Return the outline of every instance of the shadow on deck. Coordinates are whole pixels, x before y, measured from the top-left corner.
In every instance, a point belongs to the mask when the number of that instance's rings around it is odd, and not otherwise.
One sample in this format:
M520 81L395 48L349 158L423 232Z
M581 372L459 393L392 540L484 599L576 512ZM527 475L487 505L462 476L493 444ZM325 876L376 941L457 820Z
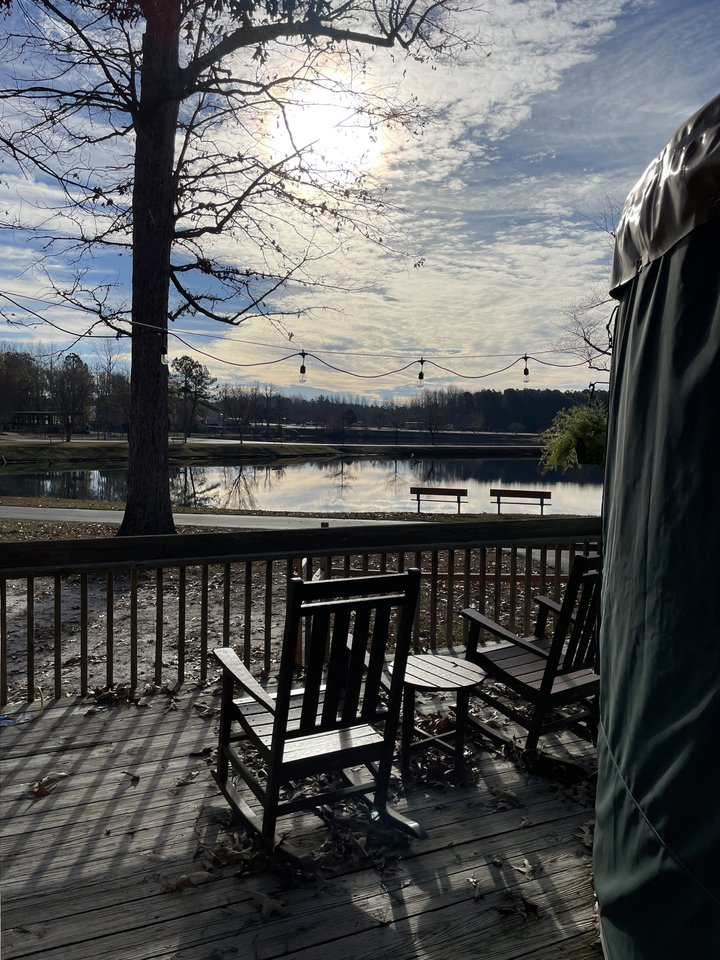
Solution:
M591 879L590 851L593 798L587 780L551 779L531 774L475 740L465 781L456 784L442 754L421 755L404 787L398 778L399 804L428 830L428 839L410 841L375 829L366 815L339 810L326 826L313 814L286 820L294 845L316 852L323 865L320 878L300 878L280 861L253 850L246 837L228 829L228 810L210 775L219 701L211 685L205 689L185 688L175 697L158 693L146 708L96 705L90 700L59 701L30 722L2 729L2 957L44 960L267 960L271 958L433 960L447 957L540 960L600 958ZM589 746L566 737L551 747L558 757L591 759Z

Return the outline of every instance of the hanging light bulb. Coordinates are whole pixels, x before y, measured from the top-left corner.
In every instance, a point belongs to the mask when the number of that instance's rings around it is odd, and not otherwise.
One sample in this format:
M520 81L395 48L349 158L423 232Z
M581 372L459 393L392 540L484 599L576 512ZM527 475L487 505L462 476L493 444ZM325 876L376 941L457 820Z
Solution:
M301 359L301 364L299 370L299 382L304 383L306 382L306 369L305 360L306 354L304 350L300 353Z
M418 387L421 388L424 386L424 372L423 368L424 362L424 358L421 357L419 362L420 364L420 370L418 376Z
M526 353L523 358L525 362L525 365L523 371L523 379L525 383L529 383L529 370L527 365L528 361L528 357Z

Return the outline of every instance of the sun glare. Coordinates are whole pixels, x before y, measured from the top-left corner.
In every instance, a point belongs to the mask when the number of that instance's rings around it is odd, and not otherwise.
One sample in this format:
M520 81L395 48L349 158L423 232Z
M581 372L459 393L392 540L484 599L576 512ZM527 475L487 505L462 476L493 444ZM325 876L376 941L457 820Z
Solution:
M374 126L371 119L359 112L357 104L349 97L330 91L312 91L301 94L277 116L272 146L274 155L289 157L296 151L301 151L312 167L323 174L342 177L376 169L382 158L384 136L383 131Z

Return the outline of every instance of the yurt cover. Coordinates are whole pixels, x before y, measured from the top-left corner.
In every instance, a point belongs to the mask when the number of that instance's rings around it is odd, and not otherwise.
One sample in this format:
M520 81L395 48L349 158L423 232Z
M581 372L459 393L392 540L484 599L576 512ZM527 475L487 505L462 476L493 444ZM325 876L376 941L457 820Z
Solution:
M720 95L688 120L649 167L627 199L617 236L611 291L619 302L613 349L604 502L604 562L600 657L601 692L598 749L599 768L594 866L603 938L607 960L718 960L720 956Z

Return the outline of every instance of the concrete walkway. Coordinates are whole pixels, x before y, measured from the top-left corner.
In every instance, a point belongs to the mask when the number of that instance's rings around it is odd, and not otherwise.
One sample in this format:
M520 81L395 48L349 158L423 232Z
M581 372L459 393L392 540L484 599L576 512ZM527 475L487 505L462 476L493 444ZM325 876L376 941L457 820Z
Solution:
M332 518L321 518L304 516L201 514L175 514L174 519L177 526L195 526L224 527L230 529L302 529L324 527L340 527L395 523L416 522L416 514L409 514L408 521L394 521L348 518L340 514ZM66 522L107 523L120 525L123 515L122 511L105 510L32 507L0 506L0 519Z

